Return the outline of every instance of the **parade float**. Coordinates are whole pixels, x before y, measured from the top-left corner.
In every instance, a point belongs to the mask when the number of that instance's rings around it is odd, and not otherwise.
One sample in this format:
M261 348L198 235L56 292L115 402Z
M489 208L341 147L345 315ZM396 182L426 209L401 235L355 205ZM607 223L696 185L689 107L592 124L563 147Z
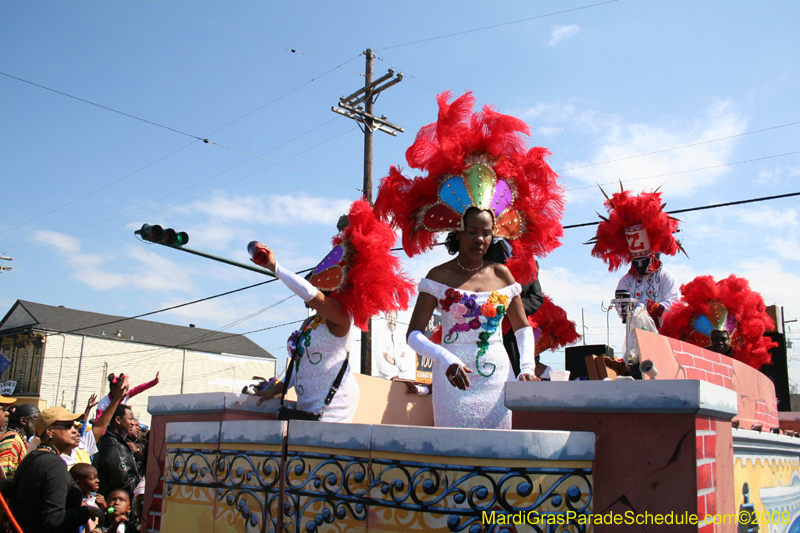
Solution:
M353 424L276 420L277 399L255 406L256 397L231 393L217 393L152 397L148 409L153 418L148 461L145 518L149 532L470 531L644 531L668 523L671 531L729 532L748 531L790 532L800 527L800 425L793 413L779 413L773 384L765 375L740 361L641 329L635 333L642 353L658 369L656 379L603 381L511 382L506 385L505 403L513 412L513 430L467 430L434 427L430 396L408 395L404 384L358 374L361 398Z

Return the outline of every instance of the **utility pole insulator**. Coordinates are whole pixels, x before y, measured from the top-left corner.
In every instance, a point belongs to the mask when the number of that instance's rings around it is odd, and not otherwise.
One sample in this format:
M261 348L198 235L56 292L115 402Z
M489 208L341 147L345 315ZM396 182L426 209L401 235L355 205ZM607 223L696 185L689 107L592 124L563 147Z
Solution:
M373 66L375 55L371 49L367 49L364 53L366 57L365 86L346 97L340 98L338 106L333 106L332 111L364 125L364 178L363 191L367 201L373 203L372 167L373 133L378 130L396 137L398 132L402 133L404 129L386 120L385 115L378 117L374 115L373 108L377 95L383 91L402 81L403 77L399 72L396 76L394 69L389 69L387 73L373 81ZM371 331L362 332L361 353L361 374L371 375L372 364L372 346Z

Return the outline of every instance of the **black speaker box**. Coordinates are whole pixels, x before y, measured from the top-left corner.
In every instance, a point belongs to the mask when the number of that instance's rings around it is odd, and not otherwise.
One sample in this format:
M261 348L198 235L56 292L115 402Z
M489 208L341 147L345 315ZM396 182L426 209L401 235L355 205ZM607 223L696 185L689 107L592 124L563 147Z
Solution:
M764 365L760 368L761 372L768 376L774 384L776 394L778 401L778 411L791 411L791 405L787 358L787 348L785 335L775 332L768 332L764 334L779 344L770 350L772 358L772 363L768 365Z
M565 369L570 371L570 380L575 380L582 376L588 379L588 375L585 361L585 357L590 355L605 356L612 358L614 357L614 350L610 346L604 345L587 345L585 346L574 346L565 348Z

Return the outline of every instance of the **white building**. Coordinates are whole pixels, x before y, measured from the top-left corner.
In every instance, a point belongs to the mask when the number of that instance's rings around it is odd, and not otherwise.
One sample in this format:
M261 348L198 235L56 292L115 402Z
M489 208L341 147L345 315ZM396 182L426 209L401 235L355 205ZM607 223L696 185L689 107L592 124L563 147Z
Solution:
M135 415L144 423L149 424L150 417L146 410L148 396L206 392L239 391L256 376L268 378L275 375L275 357L246 337L242 335L82 311L18 300L0 322L0 353L12 363L0 376L0 380L17 382L12 395L27 403L38 399L43 406L61 405L73 411L83 412L90 395L94 392L100 397L109 393L107 377L111 372L128 374L131 387L150 381L160 372L160 384L129 400Z

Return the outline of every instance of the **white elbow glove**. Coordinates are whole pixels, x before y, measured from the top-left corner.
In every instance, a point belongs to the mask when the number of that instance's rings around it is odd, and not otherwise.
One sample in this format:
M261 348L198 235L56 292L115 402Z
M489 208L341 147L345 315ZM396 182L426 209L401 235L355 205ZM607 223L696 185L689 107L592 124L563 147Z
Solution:
M308 302L314 298L319 290L306 280L292 272L283 268L280 264L276 263L275 268L275 274L290 290L303 299L304 302Z
M515 335L520 355L520 374L529 374L535 377L535 369L536 365L535 358L535 340L532 327L528 326L515 331Z
M446 368L453 364L463 365L460 359L455 355L443 347L432 342L420 331L416 330L410 333L407 340L409 347L419 354L444 363Z

